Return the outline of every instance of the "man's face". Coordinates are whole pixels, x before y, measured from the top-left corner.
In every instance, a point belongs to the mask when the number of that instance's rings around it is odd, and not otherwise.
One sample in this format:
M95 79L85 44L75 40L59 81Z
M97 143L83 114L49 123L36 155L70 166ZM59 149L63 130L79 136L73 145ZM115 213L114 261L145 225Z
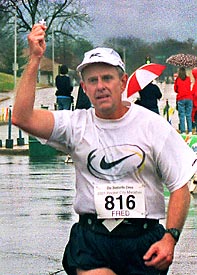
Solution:
M94 64L90 65L84 69L82 86L84 90L94 106L97 117L112 119L120 118L124 114L125 108L121 103L121 95L124 90L126 86L127 78L128 78L126 74L120 77L117 69L113 66L102 63Z

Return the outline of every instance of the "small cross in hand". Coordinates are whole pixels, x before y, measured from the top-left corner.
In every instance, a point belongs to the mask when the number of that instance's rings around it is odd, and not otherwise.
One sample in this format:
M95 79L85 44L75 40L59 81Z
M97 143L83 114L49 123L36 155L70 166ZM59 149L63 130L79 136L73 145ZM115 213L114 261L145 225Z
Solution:
M40 24L45 26L46 25L46 21L43 19L39 21L39 25Z

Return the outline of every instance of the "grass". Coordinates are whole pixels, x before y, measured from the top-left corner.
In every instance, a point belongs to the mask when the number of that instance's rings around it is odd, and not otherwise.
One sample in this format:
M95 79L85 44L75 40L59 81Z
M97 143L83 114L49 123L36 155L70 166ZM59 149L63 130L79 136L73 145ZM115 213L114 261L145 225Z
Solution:
M3 92L8 92L13 90L14 88L14 76L9 74L3 73L0 72L0 93ZM39 83L37 83L37 88L45 88L50 86L50 85ZM17 80L19 79L18 77Z
M4 92L13 90L14 86L14 79L13 75L6 74L4 73L0 73L0 92Z

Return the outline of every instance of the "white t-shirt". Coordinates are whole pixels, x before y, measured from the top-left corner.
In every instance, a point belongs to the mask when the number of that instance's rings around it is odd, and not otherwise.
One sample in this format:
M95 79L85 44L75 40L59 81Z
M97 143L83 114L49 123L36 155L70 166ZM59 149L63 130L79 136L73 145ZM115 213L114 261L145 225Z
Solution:
M76 195L74 203L74 208L77 214L91 213L95 213L94 192L94 186L96 183L101 185L106 183L120 185L123 183L136 184L143 183L145 195L145 217L160 219L165 217L165 202L163 192L164 184L172 192L180 188L188 182L197 169L196 155L193 151L171 125L163 118L159 115L133 103L128 111L122 118L115 120L108 120L96 118L94 109L69 111L54 111L55 125L51 136L47 143L49 145L70 154L75 164L76 170Z

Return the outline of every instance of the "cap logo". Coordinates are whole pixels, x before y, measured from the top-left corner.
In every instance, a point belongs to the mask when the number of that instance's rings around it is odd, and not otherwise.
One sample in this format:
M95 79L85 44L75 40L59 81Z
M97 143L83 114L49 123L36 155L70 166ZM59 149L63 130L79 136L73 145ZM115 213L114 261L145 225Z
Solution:
M97 57L101 57L102 55L99 54L101 53L95 53L91 55L90 58L97 56Z

